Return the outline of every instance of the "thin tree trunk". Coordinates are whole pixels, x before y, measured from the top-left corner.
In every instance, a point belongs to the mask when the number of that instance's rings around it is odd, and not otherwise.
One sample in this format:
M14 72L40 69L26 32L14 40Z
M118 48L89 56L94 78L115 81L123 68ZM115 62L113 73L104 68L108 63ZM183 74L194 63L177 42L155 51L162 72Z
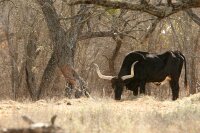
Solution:
M11 78L12 90L13 99L16 100L17 96L17 92L19 89L19 73L17 63L18 55L16 51L17 51L17 47L15 46L14 45L14 44L10 35L10 14L12 10L11 8L8 12L8 16L6 22L5 20L6 26L4 30L5 34L9 49L10 62L11 68L11 76L10 74Z
M18 66L17 62L18 58L17 47L15 47L13 42L12 41L10 36L9 35L9 31L5 31L9 49L10 62L11 68L11 73L10 77L11 76L12 92L12 97L15 101L16 100L18 91L19 91L21 83L22 83L22 79L24 72L25 64L24 60L23 63L22 61L21 68L18 68Z
M200 31L198 31L198 34L196 38L193 43L194 43L193 52L191 59L191 83L189 93L191 94L195 94L196 92L197 78L197 70L196 72L197 68L196 63L197 59L196 61L196 57L198 50L199 43L198 45L199 41Z
M27 88L30 95L32 99L32 100L36 100L36 92L37 90L36 79L34 71L36 69L35 66L35 61L38 54L36 50L37 50L36 41L37 43L37 37L34 33L30 33L28 43L26 49L26 70L25 68L26 72L26 78Z
M108 61L109 61L109 66L110 74L112 75L116 75L116 73L114 65L116 59L119 53L122 43L122 41L123 37L118 37L120 38L113 37L114 41L115 39L116 45L116 46L112 53L111 59L110 57Z

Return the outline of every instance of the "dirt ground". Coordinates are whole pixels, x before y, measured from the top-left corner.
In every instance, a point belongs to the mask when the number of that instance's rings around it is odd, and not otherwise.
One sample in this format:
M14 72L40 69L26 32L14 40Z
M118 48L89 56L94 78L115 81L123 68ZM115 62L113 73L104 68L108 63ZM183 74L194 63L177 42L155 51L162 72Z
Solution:
M66 132L77 133L122 133L167 133L199 133L200 129L200 94L196 94L191 96L180 99L174 102L170 100L160 101L148 96L142 96L120 101L116 101L109 98L99 99L101 98L86 99L88 98L74 99L64 99L58 100L54 99L46 100L42 100L35 102L25 100L21 102L17 102L9 100L4 101L0 101L0 128L17 127L25 127L29 126L21 119L22 114L28 116L37 122L48 122L53 115L57 113L58 117L55 124L60 126L66 130Z

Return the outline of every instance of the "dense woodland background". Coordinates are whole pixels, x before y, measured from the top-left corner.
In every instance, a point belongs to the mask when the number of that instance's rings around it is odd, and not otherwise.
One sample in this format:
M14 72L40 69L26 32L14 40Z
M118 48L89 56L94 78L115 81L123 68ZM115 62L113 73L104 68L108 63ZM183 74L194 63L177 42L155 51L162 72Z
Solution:
M199 66L200 52L200 20L199 22L200 10L197 8L190 10L191 6L180 10L175 13L161 17L146 12L142 10L117 9L101 6L97 3L88 5L79 4L75 5L68 4L74 0L0 0L0 73L0 99L10 99L17 100L27 98L34 100L42 98L62 97L66 97L66 88L72 86L79 90L87 89L91 96L106 97L112 97L113 94L110 82L99 79L94 68L93 63L97 63L100 67L102 73L109 75L117 75L124 57L128 52L138 50L152 52L161 53L167 50L179 50L186 56L187 62L187 73L189 84L189 90L183 88L183 78L180 79L181 93L181 97L196 93L200 91ZM171 93L168 84L159 87L149 83L146 87L149 95L152 95L162 100L171 98ZM157 6L163 8L168 3L163 0L150 0L148 4ZM124 2L129 2L137 5L140 1L122 0ZM128 96L131 92L125 91L124 95ZM187 0L183 0L181 5L186 1L187 6ZM184 67L181 74L184 74ZM177 0L171 2L181 2ZM171 10L165 10L169 13Z

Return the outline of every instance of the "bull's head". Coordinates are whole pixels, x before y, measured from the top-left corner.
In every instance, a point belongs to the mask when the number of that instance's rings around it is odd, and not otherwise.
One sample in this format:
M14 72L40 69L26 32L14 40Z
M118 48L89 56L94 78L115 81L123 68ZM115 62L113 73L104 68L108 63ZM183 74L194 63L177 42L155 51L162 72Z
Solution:
M134 68L135 64L139 61L137 61L133 63L131 69L131 74L129 75L125 75L120 77L116 76L108 76L104 75L101 73L99 68L97 64L94 64L96 68L97 73L100 78L108 80L111 80L112 86L113 90L114 88L115 96L115 100L119 100L121 99L122 91L123 93L124 80L129 79L134 77Z

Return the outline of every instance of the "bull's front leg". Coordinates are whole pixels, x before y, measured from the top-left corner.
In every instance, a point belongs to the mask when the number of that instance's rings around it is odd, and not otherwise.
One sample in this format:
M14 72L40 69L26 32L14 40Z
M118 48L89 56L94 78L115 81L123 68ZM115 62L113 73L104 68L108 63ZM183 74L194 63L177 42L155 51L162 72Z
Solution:
M136 96L138 95L138 90L139 84L136 82L131 82L127 84L126 83L126 88L129 90L133 91L133 95Z
M138 95L138 88L139 87L135 88L131 91L133 91L133 95L136 96Z

